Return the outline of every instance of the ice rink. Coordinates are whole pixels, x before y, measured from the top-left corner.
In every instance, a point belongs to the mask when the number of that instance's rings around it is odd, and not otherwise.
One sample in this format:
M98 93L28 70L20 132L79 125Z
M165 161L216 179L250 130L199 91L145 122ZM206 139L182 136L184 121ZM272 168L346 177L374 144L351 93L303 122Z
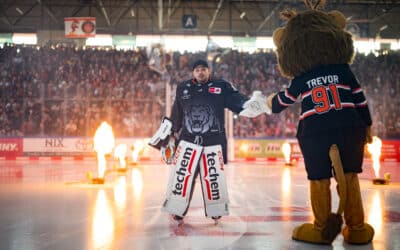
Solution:
M128 172L107 171L105 185L88 184L86 176L89 170L95 175L96 162L92 160L77 161L53 160L0 160L0 249L30 250L41 249L73 250L84 249L301 249L400 249L400 163L382 163L381 174L391 172L391 181L389 185L373 185L371 181L374 175L370 160L364 162L364 172L360 178L366 221L375 227L375 238L371 244L362 246L347 245L340 234L331 246L312 245L291 240L292 228L302 223L312 221L312 213L309 202L308 187L303 163L299 162L294 167L285 167L283 162L231 162L225 168L227 178L230 201L230 215L221 219L218 225L204 216L203 204L200 184L196 184L193 200L184 224L180 226L161 210L168 179L168 167L160 163L140 163L135 166L130 165ZM333 210L336 211L338 202L336 193L333 193ZM111 170L116 162L108 162Z

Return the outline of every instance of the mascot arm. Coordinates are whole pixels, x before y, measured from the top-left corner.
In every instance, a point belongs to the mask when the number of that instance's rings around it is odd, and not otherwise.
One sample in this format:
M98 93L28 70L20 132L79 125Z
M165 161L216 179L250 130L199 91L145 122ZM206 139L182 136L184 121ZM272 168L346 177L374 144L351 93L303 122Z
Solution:
M243 109L239 114L239 115L252 118L253 117L255 117L264 113L269 114L271 114L271 110L269 106L267 104L267 98L263 95L261 91L254 91L252 97L247 101L243 104Z
M266 102L269 109L272 111L272 100L276 94L277 93L273 93L271 94L267 97L267 98Z
M289 87L285 88L281 91L275 94L270 95L267 99L267 102L271 105L271 109L273 113L279 113L295 103L302 92L301 86L304 84L299 83L297 79L293 79L290 84Z

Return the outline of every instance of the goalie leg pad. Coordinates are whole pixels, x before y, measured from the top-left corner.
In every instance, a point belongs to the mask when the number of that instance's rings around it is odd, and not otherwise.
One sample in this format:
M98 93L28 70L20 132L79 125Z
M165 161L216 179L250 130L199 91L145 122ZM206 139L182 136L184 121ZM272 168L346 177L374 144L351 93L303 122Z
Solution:
M208 146L204 148L201 158L200 165L200 175L206 214L207 217L216 217L230 214L228 206L229 200L228 195L225 175L224 170L224 163L221 144L214 146Z
M170 176L167 190L166 199L163 205L163 211L180 216L184 216L189 205L194 176L199 164L198 164L203 148L204 147L182 140L177 147L170 172Z

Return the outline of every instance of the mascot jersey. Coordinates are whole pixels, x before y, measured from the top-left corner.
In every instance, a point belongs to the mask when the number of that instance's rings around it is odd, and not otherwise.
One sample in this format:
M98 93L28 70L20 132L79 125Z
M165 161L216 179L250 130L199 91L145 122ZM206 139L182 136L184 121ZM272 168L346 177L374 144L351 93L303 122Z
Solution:
M361 87L351 70L348 64L337 64L331 65L320 66L297 77L292 80L289 87L275 95L272 101L272 112L278 113L289 106L295 103L299 97L302 104L302 108L298 126L297 137L315 135L327 130L345 128L360 128L368 126L372 124L369 108Z
M221 144L223 151L225 164L227 160L226 149L225 122L224 119L224 109L227 108L235 113L239 113L243 110L242 106L249 98L239 93L229 82L222 79L212 79L205 83L198 83L194 80L185 81L178 85L176 92L176 97L173 105L171 117L173 124L173 131L177 132L181 131L179 139L205 146Z

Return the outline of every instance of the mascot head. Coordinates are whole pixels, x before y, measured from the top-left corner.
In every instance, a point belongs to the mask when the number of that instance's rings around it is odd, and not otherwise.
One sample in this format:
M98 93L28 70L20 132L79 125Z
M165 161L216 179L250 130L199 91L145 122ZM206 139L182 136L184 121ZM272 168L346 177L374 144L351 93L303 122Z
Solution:
M281 14L281 18L287 21L286 25L275 30L273 36L274 43L277 47L277 52L278 64L282 75L291 78L298 76L320 65L351 63L353 59L354 53L353 41L351 34L345 31L346 20L344 16L341 12L337 11L326 12L319 10L325 4L325 0L317 0L315 4L310 0L304 0L308 10L301 12L297 12L293 10L284 10Z

